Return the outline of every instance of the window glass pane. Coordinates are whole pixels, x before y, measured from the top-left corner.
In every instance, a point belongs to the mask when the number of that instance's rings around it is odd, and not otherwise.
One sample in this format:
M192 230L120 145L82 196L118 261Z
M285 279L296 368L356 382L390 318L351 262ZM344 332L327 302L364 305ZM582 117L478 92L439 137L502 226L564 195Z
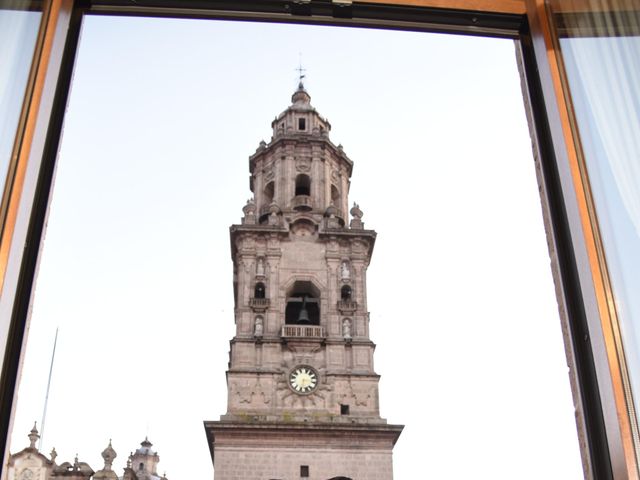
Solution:
M32 2L16 1L0 1L0 181L5 182L21 111L33 54L42 13L34 9ZM0 191L4 188L4 182L0 187Z
M640 12L632 9L632 2L607 2L605 10L602 2L580 2L580 8L573 6L572 2L557 2L556 8L566 11L557 17L562 35L560 43L595 205L615 300L615 307L619 318L637 412L640 405L640 289Z
M99 455L111 437L118 456L112 467L120 474L129 453L148 433L169 479L211 477L211 459L201 423L226 412L229 339L234 335L233 271L229 252L229 224L238 223L249 195L248 158L272 135L271 120L287 107L297 84L300 51L312 105L331 122L330 138L355 162L350 184L336 184L336 199L346 189L363 210L365 226L378 232L367 284L371 339L376 343L375 370L382 375L379 404L384 419L407 426L394 450L395 478L472 478L513 479L582 478L569 381L513 42L509 40L363 29L239 22L197 21L87 16L85 20L64 131L35 298L32 323L12 442L13 453L25 447L27 433L42 412L55 327L60 326L43 447L45 455L55 446L59 465L77 455L97 470L103 465ZM351 405L343 418L349 422L358 406ZM268 197L282 195L272 184Z

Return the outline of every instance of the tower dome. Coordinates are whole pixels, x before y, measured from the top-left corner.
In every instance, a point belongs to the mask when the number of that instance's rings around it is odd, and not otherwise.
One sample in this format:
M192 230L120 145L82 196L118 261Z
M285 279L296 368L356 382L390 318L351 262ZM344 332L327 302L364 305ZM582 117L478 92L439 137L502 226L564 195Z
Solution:
M335 145L329 138L331 124L317 112L310 102L310 96L301 82L291 98L293 103L272 122L273 136L268 144L261 142L257 150L249 159L250 185L254 195L257 223L273 225L282 224L294 225L297 221L303 221L308 225L319 226L329 206L335 214L332 221L338 227L345 226L348 213L347 199L353 163L339 146ZM274 217L271 207L278 205L279 213Z
M146 436L140 445L140 446L130 457L132 468L134 469L139 480L158 480L159 476L157 473L157 465L160 459L158 454L151 448L153 445Z
M310 96L307 91L306 91L302 82L300 82L297 89L292 96L292 103L295 105L303 104L310 105Z

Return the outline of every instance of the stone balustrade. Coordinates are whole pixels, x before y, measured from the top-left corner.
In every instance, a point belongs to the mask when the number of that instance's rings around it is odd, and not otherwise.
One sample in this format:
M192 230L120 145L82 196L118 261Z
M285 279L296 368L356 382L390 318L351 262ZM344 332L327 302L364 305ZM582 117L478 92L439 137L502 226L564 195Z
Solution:
M292 207L294 210L305 211L309 211L313 209L313 205L311 196L305 195L296 195L292 201Z
M257 310L265 310L269 308L270 304L270 299L266 298L257 298L253 297L249 299L249 305L252 309Z
M348 300L339 300L337 303L337 307L340 312L343 313L352 313L356 311L357 309L357 303L356 301Z
M284 325L281 332L281 336L285 338L325 338L324 328L320 326L306 325Z

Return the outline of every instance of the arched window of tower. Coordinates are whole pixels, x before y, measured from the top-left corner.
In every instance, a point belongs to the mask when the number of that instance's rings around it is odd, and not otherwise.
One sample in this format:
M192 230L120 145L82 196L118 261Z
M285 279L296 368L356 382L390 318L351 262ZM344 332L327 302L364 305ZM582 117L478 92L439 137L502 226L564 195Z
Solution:
M320 291L309 281L296 281L287 297L287 303L285 311L285 324L312 325L320 325Z
M259 223L263 223L267 222L269 215L269 207L273 201L275 196L275 181L270 181L265 185L263 192L263 198L261 202L259 213Z
M350 286L348 285L344 285L341 289L341 300L346 301L348 301L352 299L352 290Z
M264 191L264 201L265 205L269 205L273 200L275 193L275 185L273 181L271 181L265 186Z
M295 196L301 195L311 196L311 180L309 176L305 174L300 174L296 177L295 188Z
M340 205L340 193L338 189L335 185L331 185L331 204L337 207L341 206Z
M258 299L262 299L265 298L265 292L266 292L264 283L260 282L259 282L255 284L254 294L254 298Z

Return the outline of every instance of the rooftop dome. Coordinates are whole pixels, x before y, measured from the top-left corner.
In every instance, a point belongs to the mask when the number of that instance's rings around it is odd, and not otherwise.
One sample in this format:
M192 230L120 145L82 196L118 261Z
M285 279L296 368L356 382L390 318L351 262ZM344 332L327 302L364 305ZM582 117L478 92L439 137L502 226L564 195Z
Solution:
M147 437L145 437L145 441L141 442L141 447L136 450L137 455L138 454L150 455L154 455L157 453L151 450L151 448L153 444L149 441Z
M310 104L310 96L305 89L301 80L297 89L292 96L292 103L300 105L301 104Z

